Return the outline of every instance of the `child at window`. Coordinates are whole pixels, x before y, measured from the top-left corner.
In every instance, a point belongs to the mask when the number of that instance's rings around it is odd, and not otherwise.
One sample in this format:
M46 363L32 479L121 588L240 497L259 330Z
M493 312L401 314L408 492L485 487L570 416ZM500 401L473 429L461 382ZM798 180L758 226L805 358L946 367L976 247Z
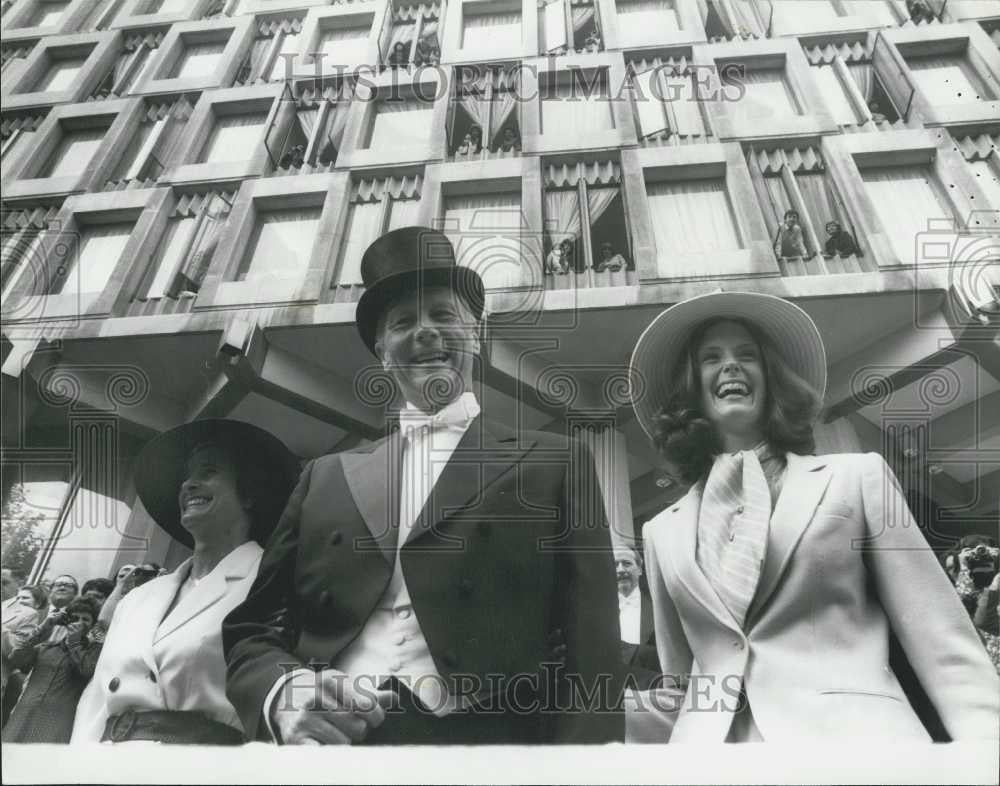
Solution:
M564 248L562 243L558 243L553 245L547 256L545 263L545 270L546 274L554 275L558 274L560 275L568 273L568 268L563 255Z
M828 236L824 248L826 256L836 256L847 257L858 253L857 246L851 234L844 230L837 221L830 221L824 226Z
M777 255L782 258L795 257L804 258L808 256L804 245L802 230L799 224L799 214L795 209L790 209L785 212L782 224L779 228L774 248Z
M600 248L600 259L595 262L594 268L595 272L617 272L625 268L627 264L625 258L620 254L615 252L612 242L603 242Z
M513 128L509 126L504 130L500 146L501 152L520 152L521 148L520 140L517 134Z

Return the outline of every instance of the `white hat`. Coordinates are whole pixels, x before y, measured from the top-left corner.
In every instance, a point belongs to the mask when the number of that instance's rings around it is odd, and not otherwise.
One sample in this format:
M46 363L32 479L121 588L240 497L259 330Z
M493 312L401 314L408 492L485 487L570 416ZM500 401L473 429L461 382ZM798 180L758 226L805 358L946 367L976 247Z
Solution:
M632 403L638 421L648 436L653 439L657 416L666 401L670 374L674 369L694 330L704 321L714 318L742 319L759 328L777 348L788 365L818 392L821 400L825 394L827 378L825 347L817 327L809 315L798 306L780 297L759 293L718 291L690 298L674 305L661 312L644 331L636 344L630 363Z

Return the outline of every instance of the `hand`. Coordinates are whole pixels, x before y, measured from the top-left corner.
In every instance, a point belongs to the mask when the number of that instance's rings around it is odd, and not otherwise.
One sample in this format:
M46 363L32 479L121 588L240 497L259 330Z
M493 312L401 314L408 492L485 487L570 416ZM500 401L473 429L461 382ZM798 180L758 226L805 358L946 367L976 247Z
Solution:
M357 686L348 675L333 669L300 671L288 681L276 698L271 708L271 720L283 744L350 744L362 741L371 729L376 728L385 720L384 706L389 706L394 696L393 691L382 691L366 686Z
M68 625L68 635L82 636L88 631L89 625L85 622L79 620Z
M968 565L967 564L969 556L971 556L972 550L967 548L961 550L958 555L959 564L961 569L967 569Z
M1000 571L994 577L988 588L991 592L1000 592Z
M128 580L131 576L135 569L135 566L125 566L122 570L117 578L116 586L123 586Z

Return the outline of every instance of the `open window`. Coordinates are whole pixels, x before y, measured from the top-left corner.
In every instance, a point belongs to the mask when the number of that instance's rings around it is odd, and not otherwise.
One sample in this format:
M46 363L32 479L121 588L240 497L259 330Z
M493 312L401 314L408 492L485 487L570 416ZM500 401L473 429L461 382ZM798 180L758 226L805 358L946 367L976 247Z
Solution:
M878 125L884 122L908 121L915 91L911 78L906 69L901 67L893 53L890 45L882 34L877 33L873 47L870 68L866 70L859 65L850 69L862 93L866 98L873 121Z
M689 66L685 57L658 58L660 57L630 59L628 67L637 133L641 144L645 146L690 144L707 140L711 136L710 127L704 112L704 102L698 100L697 75Z
M266 142L275 172L280 175L329 171L335 164L341 145L353 91L352 83L344 79L337 85L324 84L322 92L310 86L300 87L293 99L296 104L295 116L280 141L270 132Z
M844 127L861 125L871 119L871 111L868 107L868 95L872 88L870 83L873 78L869 52L866 42L862 41L842 42L805 46L803 51L811 65L811 73L819 88L819 93L838 125Z
M384 67L395 68L404 68L414 65L418 66L435 65L440 62L441 53L440 24L441 7L438 3L413 4L404 1L393 3L388 33L382 46L382 61Z
M298 51L304 15L263 19L257 23L253 42L235 78L235 85L261 84L290 78L294 71L294 61Z
M58 214L58 207L51 206L5 210L0 218L0 228L3 232L0 236L0 299L6 304L18 278L24 270L38 270L34 258L43 235L49 229L49 224Z
M516 67L473 65L462 65L455 68L455 99L450 107L449 124L449 151L458 160L521 154L520 124L517 109L517 82L519 71Z
M612 103L610 95L608 70L603 68L587 70L580 69L558 72L548 72L541 75L541 133L556 132L574 129L577 135L599 132L615 128Z
M193 106L185 95L173 101L148 101L147 107L126 146L117 158L117 162L105 187L108 191L121 189L133 184L139 184L144 187L152 187L169 167L178 162L176 158L179 150L184 146L187 122L193 112Z
M331 281L331 289L349 289L362 285L361 270L361 260L365 250L379 236L394 229L417 224L423 177L419 174L386 177L360 178L352 181L348 208L336 270Z
M143 33L131 33L125 36L122 48L113 66L90 96L91 100L109 99L128 95L133 86L137 85L152 61L155 52L162 41L164 34L160 31Z
M570 273L582 274L591 269L596 273L625 273L635 268L621 191L621 168L616 161L600 161L569 164L550 164L545 168L544 215L546 231L544 249L547 275L557 276Z
M539 0L538 20L540 54L564 54L568 51L595 53L604 50L603 37L596 8L596 0Z

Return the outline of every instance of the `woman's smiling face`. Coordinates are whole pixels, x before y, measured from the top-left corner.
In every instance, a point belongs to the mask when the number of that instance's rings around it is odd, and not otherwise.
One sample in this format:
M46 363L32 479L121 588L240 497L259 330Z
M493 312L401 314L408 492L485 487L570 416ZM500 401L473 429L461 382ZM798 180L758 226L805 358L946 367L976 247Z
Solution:
M695 352L695 366L700 385L701 404L705 417L715 425L728 451L734 437L741 442L752 440L750 447L762 438L767 393L763 359L760 347L746 328L738 322L725 320L712 325L704 334Z

